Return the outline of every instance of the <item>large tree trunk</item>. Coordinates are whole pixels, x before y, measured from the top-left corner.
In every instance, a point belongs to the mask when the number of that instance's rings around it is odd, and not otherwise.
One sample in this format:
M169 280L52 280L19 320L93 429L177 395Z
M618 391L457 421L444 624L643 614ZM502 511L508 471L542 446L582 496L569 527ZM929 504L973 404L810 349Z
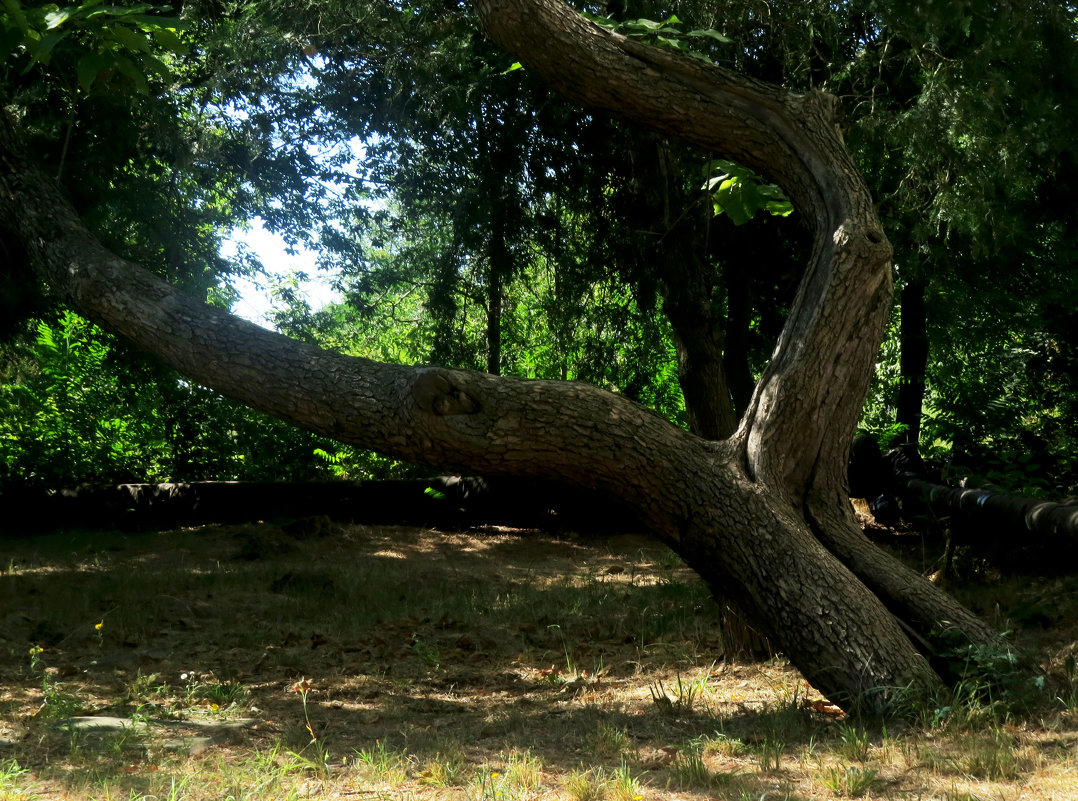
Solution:
M626 399L577 383L530 381L465 371L391 365L329 353L269 332L206 306L108 252L86 232L51 181L21 158L10 124L0 124L0 219L11 221L44 278L70 306L161 357L193 379L296 425L414 462L484 473L547 478L605 491L633 506L655 534L681 554L711 586L732 597L815 686L837 703L882 707L898 687L927 693L942 683L919 648L928 632L951 629L972 642L992 642L992 630L935 587L871 546L857 528L844 491L844 463L890 303L890 249L833 121L834 100L826 95L795 95L617 36L583 19L556 0L477 0L490 36L559 90L584 103L614 111L741 161L779 182L815 227L815 248L788 322L737 432L726 441L708 441L681 430Z

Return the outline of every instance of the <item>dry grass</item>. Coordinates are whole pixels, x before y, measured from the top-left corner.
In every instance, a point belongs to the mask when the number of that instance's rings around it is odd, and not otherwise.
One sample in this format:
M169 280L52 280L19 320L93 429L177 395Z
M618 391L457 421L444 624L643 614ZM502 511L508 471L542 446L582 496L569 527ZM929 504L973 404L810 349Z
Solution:
M448 799L618 801L713 798L740 801L849 798L956 801L1078 800L1078 717L1072 701L1032 723L991 718L975 729L948 724L875 732L810 708L820 697L782 660L756 665L723 661L715 608L704 587L668 551L631 536L588 543L520 532L441 533L416 529L349 527L304 543L269 525L203 528L146 535L67 534L11 543L0 581L0 799ZM126 727L102 732L71 729L75 715L112 716Z

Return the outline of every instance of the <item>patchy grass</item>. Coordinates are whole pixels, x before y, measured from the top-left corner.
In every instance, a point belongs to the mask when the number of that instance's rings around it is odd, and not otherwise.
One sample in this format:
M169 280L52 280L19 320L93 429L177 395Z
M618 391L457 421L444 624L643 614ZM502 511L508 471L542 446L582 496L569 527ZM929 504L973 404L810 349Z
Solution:
M670 552L634 536L587 542L521 532L444 533L410 528L344 526L317 540L298 541L272 525L197 528L156 534L75 533L10 542L0 586L0 799L406 799L630 801L649 799L860 799L972 801L1073 798L1078 775L1078 683L1060 692L1057 707L1034 719L1014 719L981 695L930 711L922 724L888 732L839 718L784 660L746 664L723 661L717 611L705 588ZM1059 650L1059 667L1074 676L1074 644ZM1058 607L1057 583L1036 590ZM91 729L75 722L80 716L112 724Z

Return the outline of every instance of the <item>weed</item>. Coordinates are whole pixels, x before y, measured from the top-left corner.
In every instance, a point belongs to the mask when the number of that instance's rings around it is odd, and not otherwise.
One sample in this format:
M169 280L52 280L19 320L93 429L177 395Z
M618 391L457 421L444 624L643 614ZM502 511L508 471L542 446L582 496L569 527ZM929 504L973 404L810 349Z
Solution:
M573 771L565 782L565 788L570 798L576 801L600 801L607 796L608 781L602 768Z
M564 656L567 675L572 676L577 674L577 670L574 665L574 662L571 656L569 647L562 626L558 624L552 624L547 627L549 632L556 630L558 634Z
M526 754L511 754L503 771L479 771L475 781L478 798L484 801L510 801L523 798L536 793L542 788L542 770L540 762L534 757Z
M840 767L830 766L819 780L836 795L859 798L867 792L878 774L877 770L854 766Z
M368 781L382 783L394 787L400 786L406 781L408 774L409 756L407 751L390 751L382 740L378 740L373 747L356 751L355 763L359 773Z
M617 727L605 722L600 721L597 727L592 749L593 753L600 758L609 758L621 756L632 749L632 743L625 729Z
M1078 667L1075 657L1072 653L1066 657L1062 667L1061 686L1057 695L1056 699L1063 709L1068 711L1078 709Z
M449 745L436 753L434 757L424 762L417 774L420 784L436 787L452 787L461 785L465 761L458 746Z
M796 739L809 734L816 729L817 724L813 717L812 711L801 702L796 686L792 693L785 693L782 701L768 709L765 726L769 736L777 738L790 739Z
M634 776L627 765L623 762L621 766L612 772L607 785L608 794L612 801L641 801L644 797L644 788L638 776Z
M298 752L294 751L289 752L293 760L289 768L297 770L302 770L323 777L329 775L331 769L330 765L331 755L327 748L320 741L313 740Z
M420 638L416 633L412 633L412 647L428 668L435 671L439 669L441 665L441 654L437 646Z
M1044 675L1030 676L1017 653L1005 645L962 645L941 651L940 656L949 659L949 665L957 679L949 696L933 710L931 723L934 727L943 725L962 730L978 728L986 722L1003 722L1014 714L1026 711L1045 700L1046 681Z
M164 801L182 801L186 796L186 788L190 777L184 776L178 779L175 776L171 777L167 793L164 798Z
M712 785L713 778L711 774L703 760L701 749L694 744L680 750L677 754L670 768L671 782L681 789L706 789Z
M696 702L707 689L707 683L713 669L709 668L705 675L689 681L685 681L678 672L676 683L672 688L673 696L669 695L661 680L649 686L649 691L653 702L660 712L664 714L678 717L692 714Z
M864 730L850 726L842 725L840 729L841 743L836 751L848 760L864 763L869 758L870 742L868 733Z
M0 791L14 791L10 794L12 798L18 798L18 792L16 789L16 780L20 777L27 773L26 769L22 768L15 759L10 759L0 763ZM6 798L9 794L5 792L3 798Z
M983 801L981 798L968 791L960 791L953 788L951 791L944 791L941 797L941 801Z
M31 675L39 674L40 678L43 701L36 715L45 718L68 718L77 714L83 709L83 702L71 693L65 692L59 682L54 681L44 663L42 655L45 650L39 646L29 648L30 667Z
M998 726L987 735L964 739L962 746L965 753L957 758L958 767L966 774L973 778L992 780L1015 780L1028 768L1027 761L1018 754L1014 738Z
M757 754L762 772L771 772L780 770L782 757L785 747L785 743L769 734L757 748Z
M317 736L312 726L309 714L308 705L308 695L314 684L304 677L294 683L291 689L300 695L301 699L306 731L309 733L312 743L317 742Z
M246 701L250 695L249 690L237 682L228 681L224 682L192 680L188 674L183 674L190 679L186 689L185 706L203 706L210 711L215 712L238 706Z
M710 737L705 737L703 741L703 750L704 754L714 754L729 757L738 757L746 754L747 748L743 742L739 739L730 737L718 731L716 734Z

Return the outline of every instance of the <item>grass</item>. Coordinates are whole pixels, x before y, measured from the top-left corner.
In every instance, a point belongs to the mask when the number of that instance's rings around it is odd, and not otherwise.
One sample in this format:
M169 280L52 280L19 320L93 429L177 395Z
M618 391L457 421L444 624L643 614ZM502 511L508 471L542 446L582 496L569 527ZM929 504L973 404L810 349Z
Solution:
M1078 685L1070 637L1059 661L1072 682L1056 689L1057 708L1036 718L1014 717L1005 701L1023 688L1002 685L1002 693L977 683L1006 661L1006 654L972 655L962 696L942 700L919 724L885 732L823 712L820 698L783 659L749 665L722 660L717 610L705 588L670 552L634 537L588 542L512 532L442 533L413 529L345 527L338 536L284 543L282 530L269 526L204 527L158 534L72 533L9 543L9 566L0 577L0 596L9 613L0 626L0 801L65 798L71 801L367 798L480 801L573 801L870 799L876 801L1066 798L1078 768ZM131 725L103 732L72 729L66 721L77 714L117 718ZM1051 598L1067 596L1053 584Z

